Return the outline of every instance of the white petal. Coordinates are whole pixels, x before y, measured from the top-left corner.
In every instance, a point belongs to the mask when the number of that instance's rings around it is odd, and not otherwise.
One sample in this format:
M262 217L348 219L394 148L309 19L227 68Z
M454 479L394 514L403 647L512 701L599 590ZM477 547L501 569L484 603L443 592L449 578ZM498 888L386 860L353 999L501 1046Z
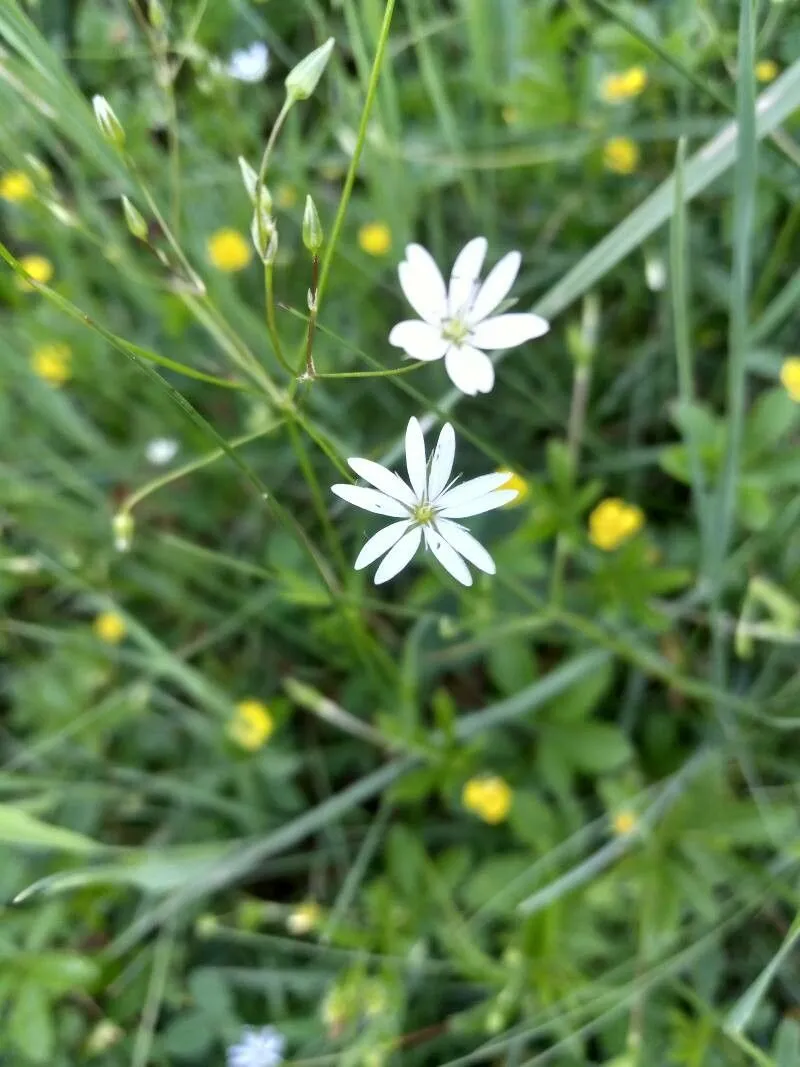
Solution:
M478 323L488 316L505 299L513 285L519 270L521 262L521 254L515 251L507 254L498 262L486 278L469 312L468 319L470 324Z
M469 345L462 345L448 349L445 358L445 368L454 385L465 394L473 396L482 393L490 392L494 383L494 369L490 359L484 353Z
M360 570L369 565L392 548L409 528L411 524L410 520L393 523L379 531L368 540L362 548L354 564L354 570Z
M398 270L400 283L407 300L422 319L435 325L447 315L447 298L444 280L433 258L427 250L418 244L411 244L406 247L406 258L399 266Z
M488 243L485 237L477 237L472 240L461 250L454 263L450 278L448 294L449 315L454 316L468 308L476 295L476 286L486 254Z
M470 586L474 583L472 577L466 565L456 551L446 542L441 534L435 528L425 527L425 534L426 544L445 569L458 581L465 586Z
M426 322L418 320L406 320L394 326L389 334L389 343L403 349L411 358L423 361L433 361L442 358L451 343L447 338L443 337L440 329Z
M360 477L385 494L409 506L414 506L416 499L413 493L400 476L380 464L365 458L350 458L347 463L355 472Z
M450 489L437 500L437 507L450 506L463 503L481 497L505 484L511 476L508 472L495 472L489 474L470 479Z
M511 348L542 336L549 331L549 323L539 316L529 313L515 313L502 315L486 319L474 327L469 340L479 349L492 350Z
M455 455L455 435L452 425L448 423L442 427L431 461L428 489L429 500L434 501L444 489L450 479Z
M398 518L406 518L408 514L408 509L396 500L376 490L347 484L338 484L331 486L331 491L341 498L358 507L377 514Z
M436 527L448 543L460 554L470 562L484 572L490 574L496 574L496 566L491 556L481 544L466 530L461 526L442 517L436 520Z
M373 582L377 585L382 584L397 575L410 561L418 549L421 539L421 531L419 526L415 526L402 537L386 555L375 574Z
M515 499L518 494L516 490L497 490L483 496L442 508L438 513L444 518L462 518L480 514L496 509Z
M420 424L416 418L412 417L408 424L405 437L406 463L410 482L418 501L425 499L427 484L427 465L424 438Z

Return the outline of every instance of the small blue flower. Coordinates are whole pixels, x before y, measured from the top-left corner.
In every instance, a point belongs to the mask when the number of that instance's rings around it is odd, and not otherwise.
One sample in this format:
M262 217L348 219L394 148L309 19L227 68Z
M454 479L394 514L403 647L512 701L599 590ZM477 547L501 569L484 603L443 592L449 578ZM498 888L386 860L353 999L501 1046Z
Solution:
M229 1047L227 1054L227 1067L279 1067L283 1060L285 1040L282 1034L271 1025L259 1029L248 1027L244 1029L240 1041Z

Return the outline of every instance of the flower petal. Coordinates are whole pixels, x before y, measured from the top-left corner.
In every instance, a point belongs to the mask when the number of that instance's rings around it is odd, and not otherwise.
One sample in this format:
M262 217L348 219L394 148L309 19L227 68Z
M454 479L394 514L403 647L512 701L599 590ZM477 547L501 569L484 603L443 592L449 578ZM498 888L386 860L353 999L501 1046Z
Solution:
M477 348L485 350L496 350L510 348L542 336L549 331L549 323L541 317L531 313L515 313L497 316L486 319L473 328L470 339Z
M454 549L445 541L443 537L435 528L425 527L425 537L426 545L448 573L463 585L470 587L473 583L473 579L465 563Z
M483 496L442 508L438 513L443 518L462 518L484 513L501 507L512 500L518 495L516 490L497 490Z
M400 476L380 464L365 458L349 458L348 463L358 476L366 481L383 493L411 507L417 502L413 492Z
M459 312L464 312L471 304L476 295L476 286L484 261L488 245L486 237L476 237L467 244L458 255L453 265L449 283L448 298L449 316L457 316Z
M427 463L423 433L419 421L413 416L408 423L405 437L406 463L410 482L418 502L426 498L427 480Z
M447 313L447 297L444 280L433 258L425 248L417 244L409 244L406 248L406 258L399 266L398 271L400 283L407 300L422 319L434 325L438 324Z
M468 322L473 325L483 320L505 299L512 287L520 268L521 256L519 252L513 251L502 257L485 279L469 312Z
M373 489L345 484L331 485L331 491L341 498L357 507L378 514L398 518L408 518L408 508L395 499Z
M394 522L380 530L365 543L354 563L354 569L358 571L368 566L391 549L409 528L411 524L410 520Z
M447 338L443 337L440 329L426 322L418 320L405 320L394 326L389 335L389 343L403 349L411 358L422 361L434 361L443 357L451 343Z
M409 563L418 549L421 539L421 530L419 526L415 526L404 535L400 539L391 549L381 563L374 577L374 585L382 584L394 577Z
M491 556L481 544L468 531L458 524L446 519L441 518L436 520L436 528L452 548L478 568L488 574L496 574L496 566Z
M455 434L451 424L446 423L442 428L432 457L428 485L428 496L430 501L434 501L444 489L450 479L455 455Z
M437 501L437 507L450 506L463 503L481 497L494 490L498 489L508 481L510 475L505 471L492 473L468 480L452 488L443 494Z
M445 356L445 368L453 384L464 393L471 396L490 392L494 383L494 369L490 359L484 353L469 345L449 348Z

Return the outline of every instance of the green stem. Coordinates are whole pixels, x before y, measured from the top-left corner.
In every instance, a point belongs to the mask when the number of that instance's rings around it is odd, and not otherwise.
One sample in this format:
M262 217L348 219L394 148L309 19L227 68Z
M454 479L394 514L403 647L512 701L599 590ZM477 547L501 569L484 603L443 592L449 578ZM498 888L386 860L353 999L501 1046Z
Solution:
M274 352L280 363L293 379L295 374L284 352L277 327L275 309L273 271L273 262L264 263L265 300L267 329Z

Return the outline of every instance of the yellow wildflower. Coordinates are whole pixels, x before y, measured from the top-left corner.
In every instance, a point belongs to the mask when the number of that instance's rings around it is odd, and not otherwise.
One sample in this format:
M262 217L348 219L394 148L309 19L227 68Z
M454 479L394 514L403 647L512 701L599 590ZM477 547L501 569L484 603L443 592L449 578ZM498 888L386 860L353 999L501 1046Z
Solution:
M289 932L294 935L299 936L307 934L316 928L322 916L321 908L315 901L310 900L293 909L287 919L286 925Z
M236 272L242 270L249 264L251 257L251 247L247 240L239 231L229 228L224 228L215 232L208 241L207 249L210 260L217 269L224 272Z
M787 391L791 399L800 404L800 357L790 357L785 360L782 365L780 375L781 382Z
M601 82L600 91L601 98L608 103L617 103L632 98L641 94L647 85L648 77L646 69L640 65L636 65L622 72L612 73L606 75Z
M754 70L756 78L760 83L768 83L775 79L779 72L778 64L773 59L764 59L756 63Z
M59 342L52 342L41 345L34 350L31 357L31 363L34 373L49 384L57 387L63 385L71 376L72 351L67 343Z
M612 825L614 832L618 835L622 836L630 834L637 828L638 822L635 814L630 809L624 809L615 814L612 821Z
M95 635L105 643L115 645L121 642L126 633L126 625L122 616L116 612L108 611L100 614L95 618L93 626Z
M236 705L234 716L228 725L228 736L240 747L251 752L257 751L267 742L274 729L274 720L265 704L255 699L246 699Z
M462 801L465 807L487 823L497 824L506 820L512 805L513 793L507 782L499 776L484 776L473 778L467 781L462 792Z
M611 138L605 143L603 151L603 160L605 168L617 174L626 175L631 174L637 169L640 158L640 152L636 143L628 137L620 136Z
M605 551L613 551L637 533L644 526L645 516L641 509L618 498L606 498L592 512L589 518L589 537L592 544Z
M298 194L297 190L292 184L284 182L278 185L275 196L275 201L279 209L288 210L295 206L298 200Z
M35 281L44 284L50 281L54 272L53 264L46 257L36 254L21 257L20 264L28 275ZM16 284L22 291L30 291L35 288L25 279L17 277Z
M504 490L516 490L518 495L515 499L510 501L504 507L513 507L521 503L529 494L530 488L526 480L516 473L512 473L507 481L500 487Z
M24 171L8 171L0 179L0 197L10 202L21 202L30 198L34 192L34 186L29 176Z
M358 244L363 251L372 256L379 257L386 255L391 248L392 238L391 231L386 223L377 221L365 224L358 230Z

